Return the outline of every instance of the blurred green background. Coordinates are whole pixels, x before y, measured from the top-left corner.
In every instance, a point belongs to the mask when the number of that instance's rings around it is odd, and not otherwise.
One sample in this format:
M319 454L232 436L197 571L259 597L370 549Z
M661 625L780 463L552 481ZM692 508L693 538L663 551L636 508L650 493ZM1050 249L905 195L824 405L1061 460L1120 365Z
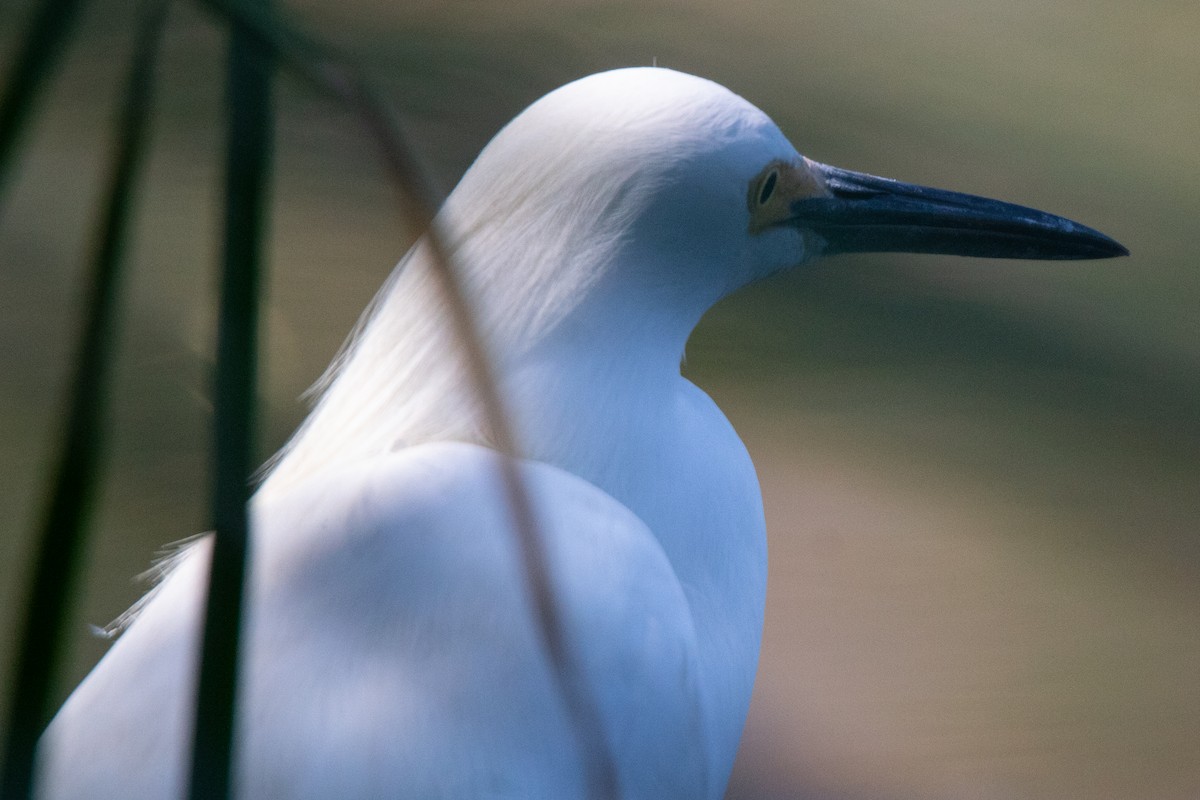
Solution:
M1107 232L1131 248L1128 260L1055 264L889 256L841 257L749 290L712 311L690 342L686 372L721 404L748 444L763 482L772 549L767 631L754 704L729 796L739 798L1197 798L1200 790L1200 247L1195 242L1200 134L1200 6L1194 2L847 0L656 3L306 0L286 5L298 20L363 63L402 108L420 151L447 191L496 129L545 91L591 71L653 62L717 79L770 113L805 155L840 166L1007 199L1066 215ZM161 545L204 529L216 224L219 199L223 33L210 19L182 3L173 11L121 333L111 464L76 620L68 690L105 649L86 626L109 622L141 593L133 577ZM0 223L0 684L5 686L35 512L51 455L78 310L81 266L132 29L128 2L95 0L32 131ZM289 81L282 81L266 333L264 459L305 414L299 395L317 377L413 234L397 221L369 139L347 115ZM0 65L7 67L32 3L0 4Z

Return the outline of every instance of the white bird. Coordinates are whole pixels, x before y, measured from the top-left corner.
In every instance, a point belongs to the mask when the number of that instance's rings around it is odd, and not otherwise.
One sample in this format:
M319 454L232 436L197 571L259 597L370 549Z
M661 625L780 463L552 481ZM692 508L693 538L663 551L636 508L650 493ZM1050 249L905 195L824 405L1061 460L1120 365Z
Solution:
M765 599L766 545L762 501L753 465L735 431L707 395L679 374L684 345L698 320L715 302L757 279L837 252L895 250L1022 258L1100 258L1126 253L1120 245L1094 230L1031 209L844 171L803 158L762 111L716 83L662 68L616 70L575 81L531 105L488 144L439 212L514 421L567 638L611 753L621 796L629 798L718 798L723 794L746 716L758 655ZM431 277L427 244L418 243L401 262L330 372L319 404L280 456L252 503L253 537L235 783L242 798L573 798L585 796L582 756L533 620L491 440ZM188 548L119 639L58 713L40 745L42 798L178 798L183 790L208 543Z

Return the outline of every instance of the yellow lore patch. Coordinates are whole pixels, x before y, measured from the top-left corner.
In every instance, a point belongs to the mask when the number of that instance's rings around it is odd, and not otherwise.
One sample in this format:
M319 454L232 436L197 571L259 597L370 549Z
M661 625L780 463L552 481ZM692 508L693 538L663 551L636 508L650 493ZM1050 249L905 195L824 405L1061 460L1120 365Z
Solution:
M750 232L756 234L767 228L790 219L792 203L798 200L815 197L830 196L817 172L811 168L808 159L802 157L796 161L773 161L749 182L747 202L750 213Z

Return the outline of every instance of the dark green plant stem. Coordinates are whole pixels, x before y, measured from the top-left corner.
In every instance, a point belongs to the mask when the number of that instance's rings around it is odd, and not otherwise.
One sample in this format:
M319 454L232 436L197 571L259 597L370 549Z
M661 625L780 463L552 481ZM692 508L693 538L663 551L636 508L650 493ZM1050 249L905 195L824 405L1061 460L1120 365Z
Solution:
M454 266L444 236L434 218L439 202L415 154L411 151L393 109L348 61L266 15L262 9L238 0L198 0L204 6L242 26L287 67L354 113L369 129L380 148L389 177L396 188L402 219L424 229L432 250L435 275L450 314L452 327L464 352L473 383L496 448L510 457L501 460L501 470L535 617L562 696L571 715L585 767L589 796L608 799L620 794L611 748L604 736L599 711L572 656L542 544L538 520L515 458L519 451L488 355Z
M63 49L81 4L81 0L46 0L37 10L22 45L0 103L0 197L2 197L21 133L30 115L39 89L52 72Z
M81 332L63 441L54 477L43 508L38 548L18 651L9 713L0 796L5 800L23 800L31 795L35 745L50 715L50 694L63 655L62 630L84 543L83 533L96 490L103 449L103 434L122 253L129 222L136 178L145 148L157 53L167 4L155 1L144 14L123 102L103 213L95 238L85 320Z
M231 28L228 87L229 116L227 149L224 258L219 321L215 388L213 514L215 531L200 664L189 791L192 800L220 800L231 796L234 776L234 741L240 635L243 618L243 597L249 547L248 505L254 462L253 444L257 413L256 368L259 287L271 164L273 117L271 109L272 55L236 22Z

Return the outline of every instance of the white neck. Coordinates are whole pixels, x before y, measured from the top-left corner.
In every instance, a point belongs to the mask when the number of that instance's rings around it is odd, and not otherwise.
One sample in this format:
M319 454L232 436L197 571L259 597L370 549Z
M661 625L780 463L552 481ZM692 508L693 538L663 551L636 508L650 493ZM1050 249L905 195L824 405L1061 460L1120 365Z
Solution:
M592 302L576 305L531 344L505 332L495 306L477 303L485 332L492 332L493 352L524 455L586 478L634 511L653 531L673 565L691 605L700 645L702 686L706 687L714 785L724 785L740 735L756 666L765 591L765 530L756 475L740 441L715 404L679 374L680 357L688 334L711 299L700 297L689 311L652 301L639 310L617 296L594 302L606 290L602 279L589 289ZM310 417L284 452L260 491L274 493L315 472L427 441L452 440L491 444L426 273L418 261L383 289L373 316L335 367L335 376ZM589 309L605 309L610 318L599 317Z

